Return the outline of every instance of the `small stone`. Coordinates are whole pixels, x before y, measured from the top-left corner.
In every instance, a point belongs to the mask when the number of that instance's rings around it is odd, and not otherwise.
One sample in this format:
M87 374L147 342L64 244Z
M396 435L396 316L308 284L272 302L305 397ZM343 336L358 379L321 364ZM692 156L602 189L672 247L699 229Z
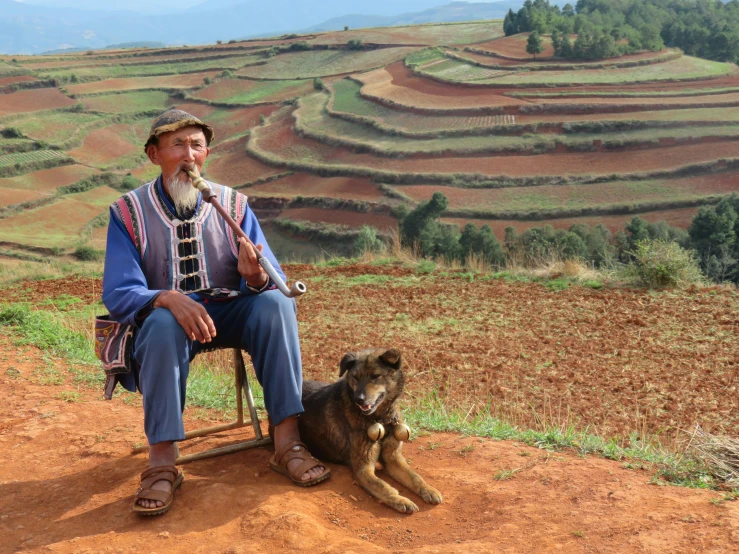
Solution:
M351 495L348 496L353 500L353 501L358 502L358 500L355 496Z
M164 532L159 533L159 535L157 536L164 538L169 538L169 532L164 531Z

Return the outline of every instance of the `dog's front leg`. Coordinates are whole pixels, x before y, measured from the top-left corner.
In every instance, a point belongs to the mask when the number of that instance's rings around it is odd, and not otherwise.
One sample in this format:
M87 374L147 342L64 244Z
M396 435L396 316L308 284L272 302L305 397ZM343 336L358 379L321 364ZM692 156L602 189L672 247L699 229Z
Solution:
M391 435L382 441L381 454L381 459L385 469L391 477L399 483L418 494L426 503L433 504L440 504L442 501L442 494L435 488L427 484L423 478L409 466L402 453L402 442L400 442Z
M385 504L402 513L413 513L418 511L418 507L410 500L400 495L397 490L375 475L375 466L380 454L380 443L368 443L364 437L353 437L353 444L362 444L362 448L355 448L351 455L351 464L356 482L370 494Z

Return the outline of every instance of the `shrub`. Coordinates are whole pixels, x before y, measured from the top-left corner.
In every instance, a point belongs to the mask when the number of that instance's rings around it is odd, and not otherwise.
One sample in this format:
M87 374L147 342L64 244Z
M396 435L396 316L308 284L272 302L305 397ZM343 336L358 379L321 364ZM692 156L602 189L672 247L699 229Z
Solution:
M234 74L233 71L226 69L227 70L223 70L220 75L221 78L228 79L233 78Z
M12 127L8 127L0 130L0 134L5 138L22 138L23 136L20 130L16 128Z
M209 85L213 82L212 81L210 77L205 77L203 80L203 81L205 85Z
M78 83L79 81L78 76L77 78L76 74L71 74L70 78L70 82L73 83Z
M288 50L293 51L307 51L312 49L310 44L304 41L298 41L300 42L295 42L290 44L288 48Z
M129 173L123 179L120 186L120 190L125 191L130 191L135 189L139 187L140 183L138 179L136 179L133 175Z
M103 259L105 254L104 250L99 250L89 246L81 246L76 249L73 255L80 261L98 261Z
M325 87L323 81L318 77L316 77L313 82L313 86L315 90L322 91Z
M685 250L676 243L660 240L644 240L638 242L633 253L633 260L627 267L627 272L642 284L650 288L682 287L702 283L702 275L694 251Z
M363 42L359 39L350 39L347 44L347 48L351 50L362 50L364 47Z
M216 43L218 45L220 45L224 43L220 40L217 40Z
M349 26L344 26L344 31L348 31L349 30Z
M237 42L235 39L232 39L228 41L228 44L233 44Z
M259 117L260 126L264 126L266 122L266 118L264 114L260 114Z
M385 249L385 243L377 237L376 229L367 225L363 225L359 231L359 235L355 241L353 247L356 254L361 255L367 253L382 253Z

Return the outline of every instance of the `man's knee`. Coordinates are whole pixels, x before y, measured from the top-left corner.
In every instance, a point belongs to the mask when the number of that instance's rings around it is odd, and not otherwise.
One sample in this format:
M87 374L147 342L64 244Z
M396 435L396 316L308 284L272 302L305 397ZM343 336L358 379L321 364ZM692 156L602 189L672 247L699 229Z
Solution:
M186 338L185 331L179 324L171 311L165 308L155 308L146 318L141 328L142 334L149 335L161 340L170 340L178 338Z
M296 305L294 299L288 298L278 291L269 291L260 294L255 300L255 304L251 312L250 319L250 324L259 328L269 328L276 327L281 328L287 325L292 325L296 320Z

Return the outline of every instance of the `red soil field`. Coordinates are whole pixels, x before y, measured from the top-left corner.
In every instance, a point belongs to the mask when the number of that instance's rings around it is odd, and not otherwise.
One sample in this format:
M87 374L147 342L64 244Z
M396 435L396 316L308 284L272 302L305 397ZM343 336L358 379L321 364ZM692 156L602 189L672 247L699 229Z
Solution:
M69 151L69 155L77 161L88 165L103 164L133 153L144 146L137 146L123 139L122 135L129 133L131 126L127 124L117 124L111 126L95 130L88 134L80 148Z
M256 180L283 172L279 169L270 167L247 155L245 148L247 137L242 138L225 143L215 148L211 154L213 158L208 162L206 178L230 187L238 187Z
M8 94L0 94L0 117L17 113L30 112L64 107L76 104L75 100L69 98L63 94L56 88L43 88L37 89L23 90Z
M669 106L675 106L705 104L715 105L716 104L723 104L729 106L734 106L739 104L739 93L729 93L725 94L716 94L697 96L669 97L637 97L633 98L623 97L608 98L593 96L594 97L583 96L568 98L527 98L538 104L571 104L578 105L587 104L620 105L643 106L647 109L654 104Z
M583 185L569 185L501 188L497 189L478 189L428 185L410 185L396 186L397 190L418 201L429 200L435 191L441 192L448 198L450 208L488 209L492 210L515 209L523 211L561 207L593 206L611 204L623 204L641 202L663 201L690 196L708 196L718 194L726 194L739 191L739 175L735 173L721 173L708 175L660 181L653 189L639 181L631 182L603 183ZM522 196L529 197L530 201L522 202Z
M326 178L304 173L297 173L266 183L241 190L246 194L253 196L284 197L293 197L297 195L308 196L322 196L336 198L366 200L375 200L383 198L383 194L378 190L377 186L368 179L345 177Z
M161 88L190 88L204 84L202 80L206 77L212 78L217 72L212 70L203 72L178 75L143 77L118 78L73 85L66 87L69 93L74 95L78 95L120 90L156 89Z
M214 84L194 93L194 97L212 101L222 101L238 94L248 92L263 85L261 82L242 79L224 79ZM313 91L313 85L311 81L300 82L295 85L268 96L260 98L259 102L280 102L307 94Z
M529 33L522 33L511 36L499 38L485 43L477 44L476 48L493 52L507 57L516 58L527 61L534 60L534 57L526 52L526 47ZM544 51L536 56L536 61L545 60L554 56L554 50L549 36L541 36L544 48Z
M20 82L28 82L38 80L34 77L29 75L22 76L18 76L6 77L0 78L0 87L6 86L12 84Z
M624 229L625 224L637 216L651 223L659 221L665 221L672 226L687 229L700 208L665 210L613 216L593 216L526 221L516 220L487 220L464 218L442 218L443 222L456 224L462 227L468 223L473 223L479 227L485 224L489 225L500 240L504 240L504 231L506 227L513 226L519 233L530 228L550 225L557 229L568 229L575 224L584 224L592 226L603 224L613 233Z
M398 226L397 219L388 216L348 211L314 208L289 208L281 212L278 219L289 219L295 221L306 221L326 223L330 224L343 225L353 228L357 228L367 225L371 226L383 231L397 230Z
M278 107L273 105L257 106L246 108L215 108L194 102L177 103L177 108L192 114L204 121L213 127L215 136L214 142L211 146L220 144L233 136L238 135L260 124L260 114L269 117Z
M54 68L103 66L118 65L129 65L134 64L139 65L152 64L166 61L179 62L185 62L197 60L204 58L216 58L219 56L237 56L248 55L248 51L238 52L217 52L210 51L198 53L183 53L130 57L115 57L111 56L106 59L90 59L90 57L80 56L74 59L35 63L27 63L23 66L31 70L53 69Z
M71 184L81 180L96 172L95 170L79 165L67 165L48 169L42 170L10 178L0 178L0 187L15 188L26 188L41 191L51 191L57 188Z
M475 108L483 106L514 106L525 105L527 101L498 94L494 89L461 87L440 83L435 81L414 76L401 61L377 70L353 76L364 84L361 93L376 97L385 98L405 106L426 109L456 109Z
M673 169L681 166L723 158L737 157L737 146L733 142L696 144L661 148L658 156L649 150L637 150L617 152L563 153L522 156L437 157L396 159L380 158L367 154L357 154L345 148L328 146L313 140L297 137L291 130L291 116L286 113L274 119L272 124L260 130L256 144L262 149L287 161L309 158L314 163L360 167L389 171L420 173L478 173L494 176L528 176L599 175L619 173L631 173Z
M20 189L0 188L0 209L11 205L31 201L48 195L43 191L24 189Z

